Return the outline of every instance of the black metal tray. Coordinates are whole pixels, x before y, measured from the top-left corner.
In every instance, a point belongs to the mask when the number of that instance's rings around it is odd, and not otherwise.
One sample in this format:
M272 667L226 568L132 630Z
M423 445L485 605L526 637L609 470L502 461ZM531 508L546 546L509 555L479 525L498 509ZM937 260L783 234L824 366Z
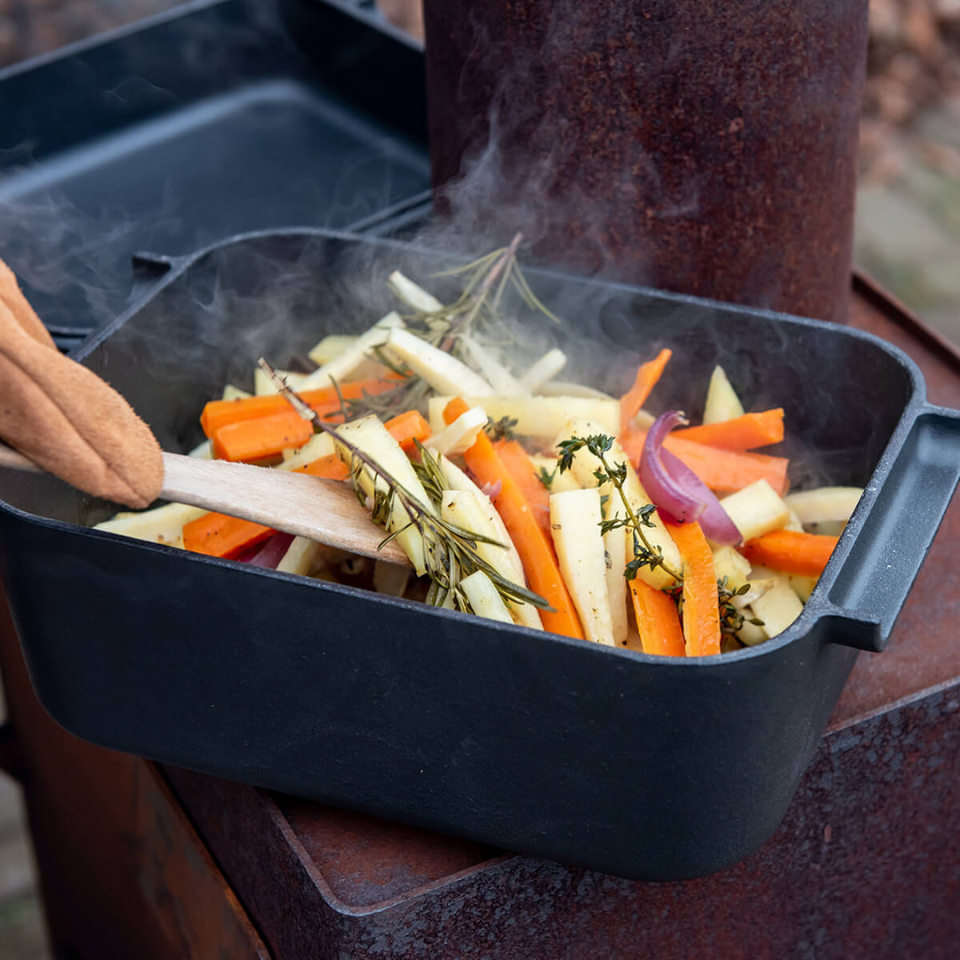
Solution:
M0 72L0 253L17 272L30 299L63 348L69 348L98 325L116 317L136 292L129 259L140 248L182 256L245 231L301 226L356 229L390 209L424 200L431 182L425 142L425 102L422 51L399 32L349 4L258 3L253 0L223 0L192 5Z
M720 356L750 403L782 403L791 434L817 453L817 469L834 483L866 485L865 495L801 618L782 636L762 646L720 658L666 661L579 642L111 536L76 524L97 521L111 510L52 479L0 473L0 570L33 681L44 707L68 730L91 741L148 757L628 877L665 880L705 875L745 857L776 829L860 648L881 650L960 476L960 413L928 406L918 368L902 353L876 338L836 326L614 284L531 271L538 292L572 319L553 335L612 389L621 390L639 359L663 344L675 348L677 374L663 380L661 401L697 412L708 373ZM259 355L304 348L330 327L366 323L379 304L356 279L400 266L415 272L419 252L401 244L313 231L246 238L171 266L154 294L84 345L82 361L112 381L154 428L166 449L182 449L197 440L201 404ZM301 279L290 310L277 307L280 277ZM794 469L809 475L813 460L796 455Z

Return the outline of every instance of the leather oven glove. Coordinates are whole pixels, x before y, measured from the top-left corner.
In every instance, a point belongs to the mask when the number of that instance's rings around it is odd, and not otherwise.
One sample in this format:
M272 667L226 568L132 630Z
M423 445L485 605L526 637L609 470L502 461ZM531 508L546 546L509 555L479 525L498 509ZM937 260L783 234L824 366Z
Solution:
M146 508L160 493L165 478L161 450L150 429L119 394L96 374L60 353L46 329L18 287L13 271L0 259L0 437L38 465L83 491L136 508Z

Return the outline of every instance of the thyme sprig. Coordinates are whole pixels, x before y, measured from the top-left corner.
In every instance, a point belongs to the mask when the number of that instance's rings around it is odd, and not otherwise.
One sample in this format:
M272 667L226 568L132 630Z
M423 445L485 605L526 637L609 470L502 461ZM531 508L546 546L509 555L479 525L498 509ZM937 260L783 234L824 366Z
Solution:
M718 590L721 634L733 636L739 633L745 622L758 626L764 626L764 621L757 618L746 618L741 610L734 602L735 598L746 595L751 590L751 583L746 583L736 590L731 590L728 584L728 579L725 575L718 582Z
M519 422L517 418L504 416L495 421L489 418L483 429L490 439L495 442L504 439L511 440L516 439L515 429Z
M682 576L664 559L661 547L652 545L643 528L654 528L655 524L649 518L656 508L650 503L635 512L624 490L627 473L627 463L611 464L606 455L613 447L614 437L600 434L584 438L572 437L560 443L559 470L563 473L572 468L574 457L578 451L585 449L600 461L601 465L594 474L599 484L610 482L617 491L627 514L625 518L618 517L600 521L602 535L616 528L629 528L632 532L634 558L626 564L624 574L627 580L634 580L640 568L649 567L652 571L660 567L677 583L682 583Z
M551 490L554 481L559 470L559 465L549 472L545 466L541 466L537 472L536 477L547 490Z
M332 434L338 445L350 453L351 482L360 502L371 508L373 520L381 526L388 524L398 502L409 518L408 525L389 534L381 543L381 547L409 528L415 528L423 540L426 571L431 583L426 602L443 607L450 601L461 610L471 612L469 601L460 587L461 579L480 569L489 577L504 600L519 603L528 603L540 609L550 609L549 603L539 595L505 578L476 552L478 543L486 543L505 548L505 544L450 523L436 512L446 486L438 456L435 461L421 445L420 475L428 478L427 492L432 502L429 507L411 493L372 457L351 441L342 436L307 404L262 357L259 364L300 416L311 422L314 431ZM373 496L368 495L361 482L365 472L372 482Z

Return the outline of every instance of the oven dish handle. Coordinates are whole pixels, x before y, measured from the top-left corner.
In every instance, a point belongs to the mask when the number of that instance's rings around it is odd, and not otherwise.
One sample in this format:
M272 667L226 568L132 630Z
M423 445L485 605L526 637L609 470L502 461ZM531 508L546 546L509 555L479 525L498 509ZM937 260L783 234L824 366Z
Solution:
M859 622L862 628L841 632L840 643L876 652L884 651L898 616L960 481L960 411L926 405L921 409L862 525L855 533L854 541L842 562L829 595L830 604L842 617Z

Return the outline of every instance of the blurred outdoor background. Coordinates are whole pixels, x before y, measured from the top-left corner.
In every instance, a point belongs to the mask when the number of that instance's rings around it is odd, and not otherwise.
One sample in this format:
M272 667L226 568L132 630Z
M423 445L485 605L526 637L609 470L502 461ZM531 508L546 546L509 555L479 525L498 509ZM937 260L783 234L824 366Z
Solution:
M861 137L856 247L855 260L933 326L960 345L960 0L870 0L871 24L868 79ZM175 0L0 0L0 68L179 5ZM46 956L31 859L16 787L0 773L0 960L33 960ZM414 34L422 31L418 0L379 0L382 11Z

